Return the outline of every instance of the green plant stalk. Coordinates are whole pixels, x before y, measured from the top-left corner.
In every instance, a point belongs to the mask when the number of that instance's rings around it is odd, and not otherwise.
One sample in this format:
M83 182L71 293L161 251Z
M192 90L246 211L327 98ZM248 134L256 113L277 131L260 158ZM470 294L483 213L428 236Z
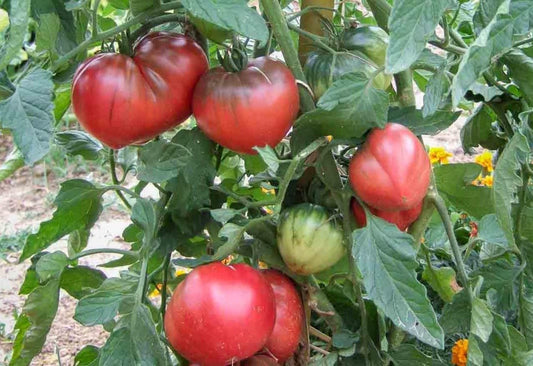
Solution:
M141 196L135 192L129 189L119 185L108 185L103 188L104 192L113 190L114 191L121 191L128 194L129 195L134 198L139 199L141 198Z
M518 47L525 44L533 42L533 37L530 37L523 40L517 42L513 44L512 48Z
M144 22L140 28L131 33L130 38L134 41L143 35L152 28L159 25L168 23L173 22L184 22L187 18L186 16L179 14L165 14L160 16L150 19L146 22Z
M162 321L164 325L164 322L165 315L166 309L167 295L168 273L168 268L170 263L171 255L172 254L167 254L167 256L165 257L163 273L163 279L161 293L161 299L160 312L162 317Z
M118 178L116 174L115 154L113 149L109 149L109 153L110 169L112 181L114 185L120 185ZM131 205L121 191L115 190L117 191L115 191L117 195L127 208L127 209L131 210Z
M298 54L293 42L286 20L281 8L278 0L261 0L265 14L269 20L274 34L284 56L285 61L288 67L290 68L296 79L300 80L307 83L302 67L298 59ZM307 112L315 109L315 105L311 96L303 90L300 90L300 102L302 111Z
M92 11L92 35L93 37L97 37L98 35L98 21L97 23L98 17L98 8L101 1L102 0L94 0Z
M435 207L427 195L424 200L422 212L417 219L409 228L408 233L413 236L414 242L416 247L419 248L424 234L427 227L434 211Z
M139 281L137 289L135 295L135 300L137 304L141 304L144 300L144 294L146 293L147 283L147 276L148 264L149 258L145 257L142 259L141 270L139 276Z
M469 279L465 269L465 267L459 246L453 229L453 225L450 218L446 205L444 201L440 195L436 194L430 196L437 211L441 217L443 223L449 240L457 267L460 278L464 288L468 295L471 304L474 298L469 282Z
M306 31L291 23L288 23L288 27L292 30L301 35L309 39L310 40L316 45L333 54L335 54L337 51L330 47L324 42L325 38Z
M332 331L334 333L339 330L343 327L343 320L337 312L325 294L324 294L314 276L308 276L309 296L309 301L311 305L311 309L318 313L324 320Z
M516 245L520 245L522 237L521 238L522 225L522 221L521 217L523 212L523 210L526 204L526 200L528 191L528 187L530 178L530 173L526 164L522 165L522 185L519 192L518 197L519 198L518 207L516 212L514 226L515 228L514 233L515 241Z
M182 6L180 1L174 1L172 2L166 3L157 8L138 15L132 18L124 23L90 38L87 39L61 57L53 64L51 68L53 72L57 71L60 67L67 63L69 60L88 48L93 44L114 36L128 29L134 25L138 24L162 14L167 11L181 8Z
M110 248L99 248L97 249L91 249L83 251L79 253L74 256L69 258L69 260L73 261L81 258L84 257L96 254L118 254L126 256L130 256L139 259L140 257L138 252L126 250Z
M389 32L388 25L388 19L390 15L392 7L386 0L367 0L367 4L369 5L379 27L388 33Z

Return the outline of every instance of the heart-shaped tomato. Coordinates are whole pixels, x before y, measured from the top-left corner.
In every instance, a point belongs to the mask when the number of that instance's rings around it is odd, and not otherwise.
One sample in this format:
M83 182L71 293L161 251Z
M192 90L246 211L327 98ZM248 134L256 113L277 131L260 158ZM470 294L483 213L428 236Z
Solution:
M429 186L430 180L431 167L428 155L424 147L414 134L407 128L401 125L389 122L384 129L375 129L371 131L362 147L354 154L349 167L349 175L352 188L363 201L370 206L380 210L390 211L407 210L412 208L421 202L425 195Z
M368 208L373 215L378 217L395 225L402 231L406 230L418 217L422 210L423 202L420 202L419 204L410 209L401 211L383 211L369 206ZM357 200L353 199L352 202L352 210L356 221L359 227L363 227L366 226L366 215L364 210Z
M207 59L200 46L191 39L183 35L163 32L154 32L144 37L135 47L133 58L122 54L102 53L90 58L80 65L73 79L72 94L72 101L74 112L84 129L111 148L120 148L133 143L143 142L177 125L187 119L192 111L192 94L199 79L208 69Z

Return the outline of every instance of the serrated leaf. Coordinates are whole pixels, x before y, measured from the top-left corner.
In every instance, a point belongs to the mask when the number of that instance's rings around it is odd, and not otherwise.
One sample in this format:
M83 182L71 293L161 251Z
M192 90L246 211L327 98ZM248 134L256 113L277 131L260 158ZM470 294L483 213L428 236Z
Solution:
M263 161L273 173L277 172L279 167L280 161L275 152L274 149L267 145L268 146L262 147L254 147L255 151L256 150Z
M378 218L371 216L367 218L367 227L355 231L353 238L354 259L363 277L363 282L369 298L373 301L379 309L399 327L414 336L421 341L434 347L442 349L444 345L444 333L437 321L435 313L427 296L425 287L417 280L415 270L418 266L415 249L412 237L398 230L396 226Z
M445 364L425 354L421 351L411 344L407 344L403 343L396 349L390 354L395 366L435 366L440 365L444 366Z
M99 348L91 345L87 345L80 350L76 355L74 359L74 366L97 366L98 364L99 352Z
M171 365L168 361L165 350L161 342L149 309L147 306L141 303L135 303L131 317L130 328L134 330L132 337L133 348L134 352L135 364L142 365L154 365L158 366Z
M151 200L145 199L138 199L135 203L132 208L131 218L134 223L143 230L144 234L144 242L150 243L155 236L157 226L156 217L156 209L154 204Z
M495 114L489 107L482 103L468 118L461 130L461 140L463 149L467 152L471 152L472 148L479 146L481 146L491 150L494 150L502 146L505 142L505 140L497 136L492 125L497 119Z
M430 78L426 87L425 93L423 99L424 102L422 110L422 116L425 118L434 114L447 94L450 86L450 83L444 71L438 71Z
M105 274L102 271L94 269L90 267L81 266L70 268L66 268L61 275L60 285L68 294L77 299L80 299L88 294L92 290L100 287L106 278Z
M453 268L447 267L433 268L426 266L422 274L422 278L433 288L445 302L451 302L454 295L462 289L459 286L456 281L456 274Z
M443 67L446 63L446 59L440 56L428 49L424 47L424 49L418 57L418 59L411 65L412 69L423 69L428 66L434 69L439 69Z
M468 345L467 362L467 366L483 366L484 357L477 338L474 334L471 334L468 340L469 341Z
M53 13L49 13L41 16L39 20L39 25L36 32L36 37L35 41L37 48L37 50L48 51L50 56L55 56L55 47L59 32L60 28L60 20L58 16Z
M438 110L432 115L427 117L423 117L423 113L415 107L406 107L402 108L396 107L391 107L388 112L388 121L401 124L407 127L416 135L434 135L446 129L458 119L462 112L455 112Z
M10 9L9 13L10 17L9 21L10 25L9 30L9 36L0 49L0 71L5 69L13 58L17 55L23 44L30 18L30 8L31 0L18 0L10 3Z
M448 0L396 0L393 5L388 24L390 32L390 38L387 52L385 69L387 73L393 74L404 70L410 67L412 63L416 61L424 49L427 41L434 32L445 9L453 3Z
M36 265L36 272L41 282L47 281L51 278L60 278L61 274L65 268L68 264L68 259L64 253L60 251L55 252L46 254L40 258Z
M467 92L465 97L467 100L471 100L475 102L490 102L495 98L504 94L499 88L482 84L476 81L469 88Z
M30 365L32 359L40 353L56 314L58 306L59 294L59 279L52 279L44 285L38 287L30 293L26 301L22 310L22 314L18 317L15 327L18 332L13 344L13 352L9 366L25 366Z
M492 328L493 318L492 314L485 301L478 298L474 298L472 304L472 315L470 323L470 332L476 335L484 342L488 342L490 336L492 332Z
M509 69L510 75L512 79L521 90L523 98L526 100L530 107L533 107L533 58L529 57L520 49L514 48L503 57L503 61Z
M204 0L200 2L196 0L183 0L182 4L194 18L199 18L226 30L231 30L242 35L259 41L264 43L268 40L269 34L265 21L256 11L248 6L246 1L238 0Z
M225 224L234 217L240 213L238 210L220 208L222 209L214 209L210 211L210 213L214 220L223 224Z
M509 245L495 214L491 214L483 217L478 224L478 234L477 238L486 242L497 245L505 249L509 248Z
M465 211L476 218L480 218L495 211L492 198L492 190L487 187L473 186L472 182L480 175L482 168L480 165L473 163L467 163L463 164L448 164L433 167L438 190L447 202L457 209Z
M127 326L113 331L100 351L99 366L117 366L117 360L120 360L120 365L135 365L135 362L131 330Z
M137 15L142 13L157 6L160 2L157 0L130 0L130 9L133 15ZM119 1L115 1L116 6L118 2Z
M520 291L519 312L519 322L521 330L525 337L529 349L533 349L533 287L530 281L524 281L524 285L522 287Z
M44 249L64 236L72 232L81 228L88 229L92 227L102 210L102 197L103 192L92 184L84 180L74 179L62 183L61 188L54 202L57 208L53 215L52 219L41 223L38 232L29 236L26 241L20 260L22 261Z
M462 290L453 297L452 302L444 306L442 312L439 322L442 326L446 334L465 333L469 331L471 316L471 308L468 296L466 290Z
M90 234L89 230L82 229L78 229L73 232L69 235L68 242L68 255L73 256L79 253L87 247Z
M24 166L24 158L22 154L19 149L15 146L10 153L9 153L0 167L0 182L13 175L16 171Z
M181 169L191 162L193 155L186 147L169 141L161 140L157 140L149 143L144 146L139 150L138 173L138 179L147 182L161 183L177 176Z
M498 160L494 172L494 180L492 194L494 204L498 220L510 246L512 247L516 246L513 232L512 203L515 201L514 194L518 187L522 186L522 180L516 173L520 168L520 162L523 161L529 152L529 145L526 137L517 131L509 142Z
M30 165L38 161L49 151L52 132L52 126L54 119L52 112L54 107L53 100L53 84L51 79L52 74L48 71L38 68L31 72L22 79L17 87L15 92L7 99L0 101L0 125L4 128L11 130L13 134L15 143L24 156L26 164Z
M73 131L69 131L56 133L55 138L55 142L66 150L67 154L74 156L79 155L88 160L95 160L99 157L100 153L103 149L103 145L99 141L82 131L71 130Z

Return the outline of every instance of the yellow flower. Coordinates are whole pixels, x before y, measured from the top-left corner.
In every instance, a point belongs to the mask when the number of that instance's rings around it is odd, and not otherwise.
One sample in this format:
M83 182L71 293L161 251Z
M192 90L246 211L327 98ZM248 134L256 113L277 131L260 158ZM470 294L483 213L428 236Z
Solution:
M492 187L493 183L493 176L491 175L484 176L480 175L472 182L473 185L480 186Z
M448 158L452 157L453 155L442 147L431 147L429 151L429 157L432 164L440 163L441 164L448 164Z
M229 256L222 260L222 263L226 265L232 264L231 263L234 258L234 256L233 255L229 255Z
M178 268L175 273L175 277L177 277L181 275L187 274L187 273L191 272L191 269L182 268Z
M455 344L452 349L452 357L451 361L453 365L460 366L466 366L467 362L468 344L468 339L459 339Z
M326 136L327 141L330 142L331 142L333 138L332 135L327 135L329 136Z
M158 284L154 287L156 288L148 295L149 298L153 298L158 297L161 292L162 288L162 284Z
M264 208L266 213L270 215L273 214L273 210L267 207Z
M261 188L262 193L267 194L275 195L275 190L273 189L269 189L262 187Z
M261 261L258 262L258 267L261 269L268 269L268 265L265 263Z
M483 153L475 157L475 162L483 167L489 173L493 171L492 157L492 153L490 151L486 150Z

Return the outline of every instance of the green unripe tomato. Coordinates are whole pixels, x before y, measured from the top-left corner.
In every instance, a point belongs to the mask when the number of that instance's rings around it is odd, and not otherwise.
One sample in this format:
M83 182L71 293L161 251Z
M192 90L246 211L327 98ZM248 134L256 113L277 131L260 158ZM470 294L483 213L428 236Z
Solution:
M377 26L360 26L355 28L349 28L344 31L341 36L341 48L351 51L357 51L362 53L380 67L385 65L386 52L388 44L388 36L386 32Z
M357 51L345 52L337 52L333 54L329 52L321 50L317 50L309 55L304 68L306 79L317 99L321 97L333 82L345 74L353 72L361 72L370 77L379 68L376 64L363 54ZM390 86L391 79L391 75L381 72L373 78L373 86L378 89L385 90Z
M302 275L310 275L325 270L340 260L345 254L342 230L329 215L326 209L320 206L305 203L288 208L281 213L278 227L277 238L278 248L285 263L292 272Z

